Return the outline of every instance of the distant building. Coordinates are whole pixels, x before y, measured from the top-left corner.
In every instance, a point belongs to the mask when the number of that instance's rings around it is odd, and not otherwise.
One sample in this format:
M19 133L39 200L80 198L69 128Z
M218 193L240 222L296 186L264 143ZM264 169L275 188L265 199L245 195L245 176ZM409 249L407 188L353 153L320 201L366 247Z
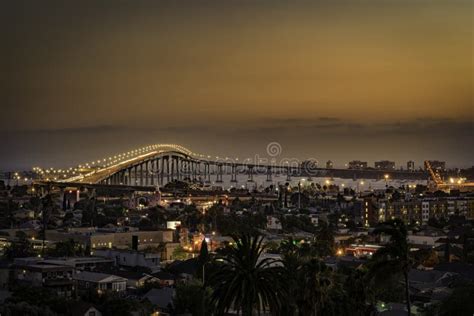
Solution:
M114 259L109 259L98 257L89 256L87 257L80 257L58 258L49 258L42 261L46 264L57 265L61 265L73 267L76 270L93 271L98 270L109 267L115 263Z
M330 160L329 159L326 163L326 168L328 169L332 169L333 167L333 162Z
M14 263L13 278L17 284L22 285L36 287L42 287L50 289L57 295L63 297L71 297L73 292L73 268L69 266L53 265L44 264L37 258L23 258L19 259L15 259Z
M181 221L167 221L167 229L176 230L177 227L181 226Z
M446 162L444 161L430 160L429 162L433 170L445 171L446 169Z
M374 165L376 169L385 170L394 170L395 168L395 162L386 160L381 160L383 161L376 161L374 164Z
M156 247L163 243L173 242L173 230L143 231L132 231L122 232L100 231L94 228L88 228L88 230L80 230L76 229L70 230L46 230L46 239L52 241L61 241L71 239L85 246L90 246L91 249L117 248L122 249L128 249L132 248L132 240L135 235L138 241L138 251L150 247Z
M362 161L358 160L353 160L348 163L348 168L351 169L366 169L368 165L367 162Z
M83 271L79 271L74 275L74 279L77 282L78 290L86 291L90 290L94 290L101 294L107 292L115 292L122 293L126 291L127 279L125 278L109 274L102 273L98 273Z
M310 214L309 217L311 221L311 222L314 226L318 226L319 222L319 218L318 215L314 214Z
M351 244L350 246L345 249L346 254L349 255L356 257L356 258L361 257L369 257L371 256L381 248L382 247L378 245L366 244Z
M267 226L266 224L267 229L272 230L280 230L282 229L282 225L279 219L273 216L267 216Z
M363 220L364 226L368 227L373 225L378 222L378 214L375 209L373 203L372 198L364 198L363 203Z
M410 161L407 162L407 170L410 171L415 171L415 162L410 160Z
M109 249L105 249L101 250L100 249L92 251L95 256L104 257L109 259L114 260L116 265L125 267L134 268L148 268L153 272L160 271L160 261L161 255L157 253L149 253L137 251L129 250Z
M432 228L427 228L415 233L409 233L407 237L409 243L415 245L419 245L435 247L441 245L441 241L447 237L445 233L441 230Z

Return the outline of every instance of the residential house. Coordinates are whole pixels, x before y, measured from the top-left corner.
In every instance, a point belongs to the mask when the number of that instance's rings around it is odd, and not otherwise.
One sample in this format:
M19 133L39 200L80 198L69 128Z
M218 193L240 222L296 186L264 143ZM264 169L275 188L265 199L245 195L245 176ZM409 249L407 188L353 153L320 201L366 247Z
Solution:
M109 274L92 272L84 271L77 271L73 278L77 283L78 290L83 291L94 290L101 294L107 292L115 292L122 293L126 291L127 283L127 279L119 276Z

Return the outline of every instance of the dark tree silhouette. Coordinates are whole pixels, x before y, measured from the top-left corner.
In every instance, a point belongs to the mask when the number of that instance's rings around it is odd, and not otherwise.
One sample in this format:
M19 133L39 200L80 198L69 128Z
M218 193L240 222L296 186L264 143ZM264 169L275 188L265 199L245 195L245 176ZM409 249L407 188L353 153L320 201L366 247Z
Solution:
M284 269L273 259L261 257L265 247L262 245L263 237L258 235L243 234L241 235L233 236L235 247L227 247L222 255L218 255L213 261L215 268L209 279L209 284L214 288L213 301L216 305L216 315L222 315L227 312L231 308L240 312L245 316L251 316L254 310L258 312L269 310L276 312L282 309L281 307L286 300L286 287L284 283Z
M373 255L371 263L369 265L371 275L376 282L383 280L389 275L400 273L403 275L405 282L405 296L408 315L411 315L411 309L408 274L410 269L409 250L407 239L407 232L404 222L398 219L396 219L383 223L374 230L374 234L385 234L390 236L390 240L384 247L380 249Z

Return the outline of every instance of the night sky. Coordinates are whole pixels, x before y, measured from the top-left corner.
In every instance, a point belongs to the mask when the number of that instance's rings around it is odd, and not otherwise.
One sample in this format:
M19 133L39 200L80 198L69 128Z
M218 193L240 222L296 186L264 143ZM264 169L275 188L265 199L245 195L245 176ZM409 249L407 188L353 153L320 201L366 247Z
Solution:
M278 141L283 148L282 157L315 158L323 162L330 159L340 166L352 159L373 160L389 159L403 165L412 158L420 166L424 159L447 160L449 166L465 167L474 165L473 40L473 2L453 0L294 1L85 1L16 1L2 1L0 7L0 80L1 84L0 169L7 170L33 167L66 167L154 143L178 143L200 153L246 158L265 154L267 142Z

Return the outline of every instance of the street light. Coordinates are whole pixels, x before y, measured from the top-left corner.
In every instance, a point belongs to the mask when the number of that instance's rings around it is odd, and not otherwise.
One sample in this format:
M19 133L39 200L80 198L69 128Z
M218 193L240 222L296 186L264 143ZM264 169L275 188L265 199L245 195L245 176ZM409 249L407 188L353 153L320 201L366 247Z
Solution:
M364 185L364 181L361 181L357 183L357 188L360 194L361 190L360 188L359 185L363 186Z

